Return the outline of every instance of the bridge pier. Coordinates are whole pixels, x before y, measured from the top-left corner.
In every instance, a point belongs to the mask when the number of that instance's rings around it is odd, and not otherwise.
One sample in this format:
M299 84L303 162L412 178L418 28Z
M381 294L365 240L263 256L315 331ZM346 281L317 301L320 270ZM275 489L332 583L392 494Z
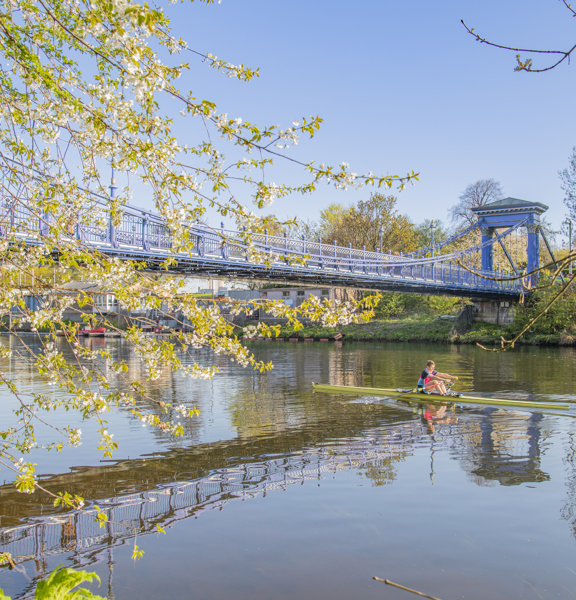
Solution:
M509 301L478 299L473 299L472 316L472 322L487 323L503 326L514 323L516 302Z

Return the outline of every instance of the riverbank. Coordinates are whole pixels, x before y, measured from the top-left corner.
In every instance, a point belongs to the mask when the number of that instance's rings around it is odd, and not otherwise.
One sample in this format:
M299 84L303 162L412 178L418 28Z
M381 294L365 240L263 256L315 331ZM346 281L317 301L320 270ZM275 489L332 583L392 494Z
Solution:
M413 317L401 319L385 320L375 319L365 324L352 324L335 329L311 325L295 332L293 328L282 327L279 337L296 339L334 339L334 334L343 333L343 341L383 341L406 342L427 342L447 344L467 344L500 345L502 337L509 339L514 336L510 328L484 323L474 323L469 331L457 333L454 320L441 319L431 316ZM517 344L568 346L576 345L576 336L566 333L542 334L526 333Z

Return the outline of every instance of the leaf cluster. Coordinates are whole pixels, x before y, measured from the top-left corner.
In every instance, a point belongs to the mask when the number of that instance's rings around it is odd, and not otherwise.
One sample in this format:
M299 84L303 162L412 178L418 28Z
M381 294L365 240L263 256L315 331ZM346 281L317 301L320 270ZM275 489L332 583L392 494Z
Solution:
M74 590L75 587L85 582L101 581L97 574L59 566L52 571L48 578L37 583L34 598L36 600L105 600L104 597L94 594L87 589L81 588ZM0 600L11 600L11 598L5 595L0 588Z

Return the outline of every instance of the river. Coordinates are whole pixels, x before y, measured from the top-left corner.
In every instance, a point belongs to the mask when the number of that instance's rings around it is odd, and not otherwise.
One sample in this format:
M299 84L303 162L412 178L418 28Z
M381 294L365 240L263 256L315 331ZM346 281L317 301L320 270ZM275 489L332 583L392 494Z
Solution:
M576 597L576 410L536 412L456 405L444 411L403 401L312 392L312 382L359 386L412 387L428 358L435 360L439 370L459 376L458 389L503 397L575 402L575 349L522 347L497 355L469 346L369 343L362 344L251 342L259 359L274 361L275 368L263 376L201 350L194 357L205 362L215 360L222 370L213 381L192 381L169 371L146 387L155 398L200 408L200 416L185 423L185 435L178 439L141 425L126 410L111 414L107 421L120 446L113 460L101 458L95 428L71 414L55 414L59 422L82 427L84 444L59 454L34 454L44 487L80 494L106 511L112 523L100 530L91 516L54 508L48 496L16 494L5 470L0 488L0 551L10 551L26 570L26 575L2 568L0 586L12 598L32 598L35 581L60 564L97 572L103 583L94 592L118 600L158 598L241 599L409 599L411 594L372 580L375 575L443 599L539 599ZM17 356L22 349L19 340L3 335L0 344L13 347L13 358L0 361L0 367L26 392L58 393ZM93 338L86 342L95 348L105 344L115 358L126 359L132 376L145 375L125 341ZM16 400L0 387L0 418L5 425ZM136 563L131 558L135 534L123 524L138 528L137 544L146 554ZM142 403L139 408L154 414L154 406ZM39 344L32 338L25 342L35 349Z

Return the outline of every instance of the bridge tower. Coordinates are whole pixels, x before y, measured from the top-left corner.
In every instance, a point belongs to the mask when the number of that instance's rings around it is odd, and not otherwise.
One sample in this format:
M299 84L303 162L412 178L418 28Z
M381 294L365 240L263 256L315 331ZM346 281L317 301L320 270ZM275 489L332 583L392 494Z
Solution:
M496 228L508 228L527 220L525 225L528 233L527 252L527 272L537 269L540 265L539 234L543 235L540 224L540 215L548 209L546 205L536 202L531 202L519 199L508 197L486 205L472 209L478 219L478 223L482 233L482 242L489 241L494 235ZM493 270L493 244L482 249L482 270ZM503 249L516 272L516 267L503 244ZM545 237L544 241L548 243Z
M478 219L478 224L481 230L483 243L494 237L496 228L507 228L526 221L525 226L528 232L527 249L527 273L540 267L540 257L539 236L542 236L550 251L552 251L540 226L540 215L549 208L544 204L508 197L472 210ZM478 298L473 300L473 321L493 323L503 325L513 322L514 318L514 303L490 300L486 301ZM481 265L482 270L493 271L493 244L482 249ZM519 275L520 273L505 245L503 239L500 243L514 271ZM538 275L532 276L532 282L536 283Z

